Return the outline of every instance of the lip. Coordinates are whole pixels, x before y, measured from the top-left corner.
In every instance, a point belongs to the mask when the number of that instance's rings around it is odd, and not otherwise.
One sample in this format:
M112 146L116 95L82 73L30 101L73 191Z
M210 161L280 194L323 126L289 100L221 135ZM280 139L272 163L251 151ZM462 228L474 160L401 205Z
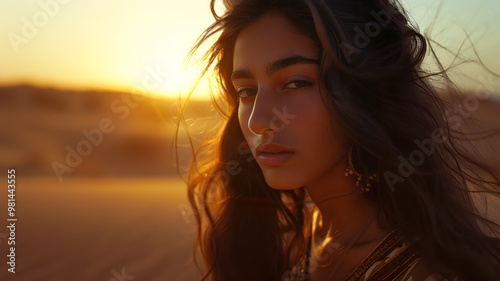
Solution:
M268 166L278 166L283 164L287 162L294 154L293 150L284 146L273 143L269 143L265 144L259 144L256 148L256 153L259 160L263 165Z

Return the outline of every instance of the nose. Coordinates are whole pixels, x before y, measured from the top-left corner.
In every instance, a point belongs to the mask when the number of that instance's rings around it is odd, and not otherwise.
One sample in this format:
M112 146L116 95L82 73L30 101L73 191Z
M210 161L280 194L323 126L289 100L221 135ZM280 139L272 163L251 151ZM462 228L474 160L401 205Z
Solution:
M277 132L282 129L282 124L280 124L275 112L278 107L280 103L280 99L273 91L269 89L261 88L256 95L254 101L251 113L248 122L248 127L251 132L257 135L264 135Z

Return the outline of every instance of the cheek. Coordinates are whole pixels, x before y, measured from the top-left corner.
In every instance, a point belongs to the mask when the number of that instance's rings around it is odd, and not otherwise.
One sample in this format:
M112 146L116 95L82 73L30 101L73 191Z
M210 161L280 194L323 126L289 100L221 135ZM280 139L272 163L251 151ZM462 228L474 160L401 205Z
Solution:
M321 161L327 161L327 159L335 162L338 157L341 156L346 149L347 143L345 135L341 130L335 117L331 115L321 102L308 109L309 114L308 115L307 120L303 120L301 127L301 134L303 138L305 148L308 152L308 156L317 158Z
M244 135L246 140L248 141L248 137L250 133L248 126L248 123L251 112L252 111L248 109L248 106L240 105L238 107L238 119L240 127Z

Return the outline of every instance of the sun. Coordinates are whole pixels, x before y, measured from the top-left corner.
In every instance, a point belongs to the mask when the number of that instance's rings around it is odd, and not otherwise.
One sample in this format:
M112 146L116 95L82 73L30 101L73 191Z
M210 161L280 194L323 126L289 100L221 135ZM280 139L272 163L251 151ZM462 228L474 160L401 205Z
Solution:
M146 73L138 82L135 88L135 92L142 94L145 92L151 95L156 96L170 98L186 98L190 93L195 85L203 68L194 66L187 68L180 65L171 65L164 69L152 67L148 67ZM200 99L209 99L208 82L202 78L191 95L191 98Z

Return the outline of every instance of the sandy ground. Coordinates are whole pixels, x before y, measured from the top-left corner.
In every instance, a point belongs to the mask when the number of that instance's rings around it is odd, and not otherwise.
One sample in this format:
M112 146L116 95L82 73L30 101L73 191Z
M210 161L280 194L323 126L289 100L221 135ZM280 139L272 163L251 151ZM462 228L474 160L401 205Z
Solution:
M6 256L8 254L6 210L1 212L0 249L2 263L0 267L0 280L48 280L52 281L83 280L117 281L128 280L198 280L199 274L191 258L195 221L188 215L182 215L181 210L187 207L184 184L179 180L164 178L129 179L123 178L109 179L78 179L66 180L62 183L48 178L18 178L16 200L16 260L16 274L7 271ZM7 201L6 185L1 197Z

